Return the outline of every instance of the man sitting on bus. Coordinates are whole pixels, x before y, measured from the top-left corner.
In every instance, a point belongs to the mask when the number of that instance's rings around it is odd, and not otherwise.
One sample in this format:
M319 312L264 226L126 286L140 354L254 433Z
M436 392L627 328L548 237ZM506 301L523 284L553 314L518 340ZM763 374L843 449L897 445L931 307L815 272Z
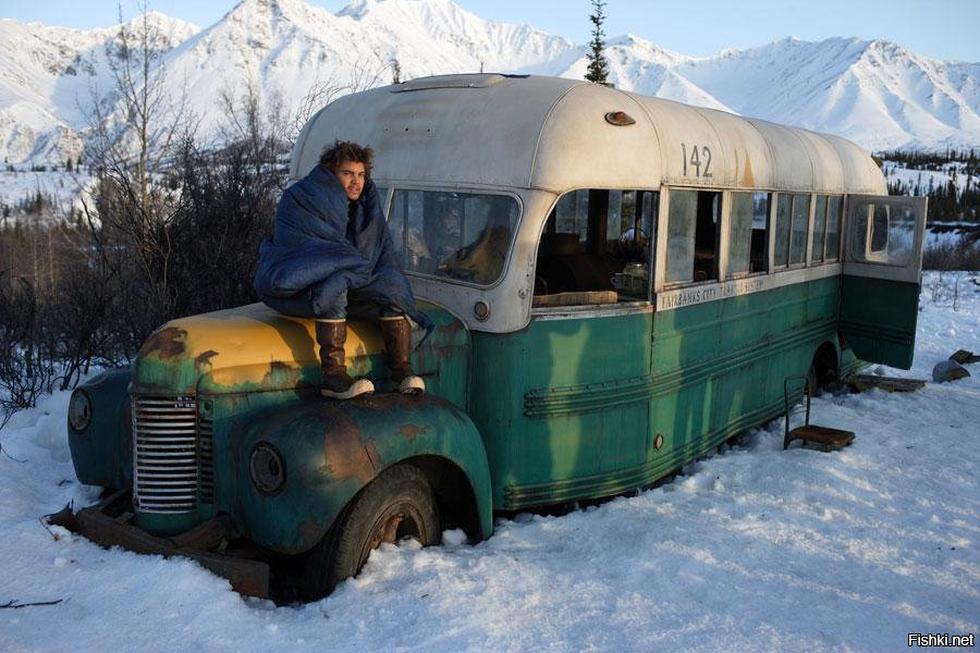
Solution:
M409 318L428 331L433 327L430 319L417 309L408 281L397 264L376 187L370 177L374 151L355 143L338 141L324 150L317 165L305 178L286 189L277 208L273 237L262 242L255 286L260 298L269 306L288 315L314 318L323 378L321 393L329 398L346 399L375 391L369 379L352 379L347 372L345 361L346 321L348 314L379 320L393 382L401 393L424 392L424 381L410 369L412 330Z

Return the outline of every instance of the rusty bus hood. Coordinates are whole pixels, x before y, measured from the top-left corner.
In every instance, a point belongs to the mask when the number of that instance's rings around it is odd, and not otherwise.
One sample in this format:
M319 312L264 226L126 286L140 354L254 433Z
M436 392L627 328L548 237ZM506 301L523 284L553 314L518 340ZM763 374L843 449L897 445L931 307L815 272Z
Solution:
M146 340L134 365L133 384L141 392L176 394L251 392L314 386L320 384L320 365L315 337L314 320L283 315L261 303L248 305L174 320L163 325ZM371 377L384 373L382 361L383 344L378 326L369 322L349 320L345 355L352 374ZM433 319L437 328L422 346L423 350L464 347L468 344L468 333L460 321L443 309L421 302L419 306Z

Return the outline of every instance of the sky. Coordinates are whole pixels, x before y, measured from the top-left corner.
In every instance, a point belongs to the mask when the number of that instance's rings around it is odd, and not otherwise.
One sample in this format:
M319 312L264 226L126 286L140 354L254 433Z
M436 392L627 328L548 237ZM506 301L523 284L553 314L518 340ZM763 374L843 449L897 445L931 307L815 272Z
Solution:
M606 7L606 35L610 38L630 32L668 49L692 56L708 56L726 48L752 48L789 36L810 40L819 40L834 36L887 39L933 58L980 62L980 38L976 38L980 19L980 0L767 0L698 0L686 2L658 0L608 0ZM486 19L527 24L583 44L590 39L589 0L456 0L458 5ZM0 17L87 29L116 23L117 1L113 0L0 0ZM207 27L235 5L234 0L149 0L149 8ZM348 4L348 0L307 0L334 12ZM136 0L122 0L123 16L128 19L138 13Z

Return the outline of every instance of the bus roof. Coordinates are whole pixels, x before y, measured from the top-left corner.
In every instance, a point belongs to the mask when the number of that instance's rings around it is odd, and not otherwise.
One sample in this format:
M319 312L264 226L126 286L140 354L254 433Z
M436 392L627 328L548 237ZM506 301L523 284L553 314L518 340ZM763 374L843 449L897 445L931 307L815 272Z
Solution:
M344 96L324 107L303 128L293 150L290 177L297 180L313 168L323 148L337 139L352 140L373 147L377 154L374 176L387 182L415 182L464 187L533 188L560 193L577 188L658 188L662 184L696 187L795 190L828 193L884 194L887 190L880 169L865 151L843 138L637 94L577 80L537 76L474 74L429 77Z

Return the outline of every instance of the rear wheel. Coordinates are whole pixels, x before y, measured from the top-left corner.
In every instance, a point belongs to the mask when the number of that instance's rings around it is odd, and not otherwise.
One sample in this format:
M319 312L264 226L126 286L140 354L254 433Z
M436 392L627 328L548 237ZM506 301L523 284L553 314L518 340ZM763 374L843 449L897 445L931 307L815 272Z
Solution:
M806 381L809 395L812 397L818 397L822 395L824 388L820 378L816 364L815 363L810 366L806 376Z
M432 490L423 472L416 467L405 464L395 466L385 471L359 493L339 517L323 539L307 554L301 587L304 600L316 600L330 593L339 582L358 573L366 562L372 550L384 542L395 543L406 537L414 538L424 546L438 543L441 536L436 500Z

